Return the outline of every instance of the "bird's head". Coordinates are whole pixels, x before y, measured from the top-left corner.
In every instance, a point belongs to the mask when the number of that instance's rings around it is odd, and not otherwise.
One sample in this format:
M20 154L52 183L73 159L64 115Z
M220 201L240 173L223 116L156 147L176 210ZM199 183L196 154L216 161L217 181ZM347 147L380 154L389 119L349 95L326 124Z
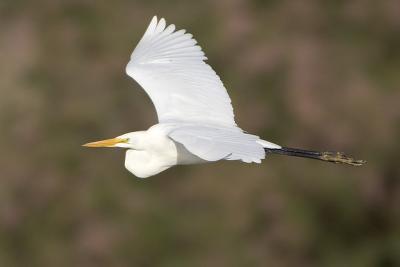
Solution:
M121 135L114 138L97 141L84 144L83 146L88 147L117 147L133 149L140 149L143 138L146 132L142 131L138 131L136 132L132 132Z

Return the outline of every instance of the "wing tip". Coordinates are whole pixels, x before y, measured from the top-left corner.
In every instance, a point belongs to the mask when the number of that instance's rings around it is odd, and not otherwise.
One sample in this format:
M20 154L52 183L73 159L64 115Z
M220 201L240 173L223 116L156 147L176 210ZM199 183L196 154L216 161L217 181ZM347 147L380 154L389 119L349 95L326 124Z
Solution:
M146 36L153 33L156 28L156 27L158 23L158 19L156 15L154 15L151 20L142 38L145 36Z
M148 28L151 33L152 34L157 33L155 34L163 32L167 26L167 24L166 19L162 17L159 20L157 15L154 15L151 20L150 24L149 24Z

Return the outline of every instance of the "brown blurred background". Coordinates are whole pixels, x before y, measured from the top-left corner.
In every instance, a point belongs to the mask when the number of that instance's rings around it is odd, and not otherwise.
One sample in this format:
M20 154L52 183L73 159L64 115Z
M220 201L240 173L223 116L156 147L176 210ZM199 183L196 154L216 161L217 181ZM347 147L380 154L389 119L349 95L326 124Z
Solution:
M171 1L75 1L48 0L34 1L1 0L0 8L0 266L330 266L400 266L400 172L399 161L400 141L400 2L396 0L380 1L357 0L345 1L279 1L273 0ZM282 145L322 150L332 149L346 152L369 162L365 167L356 168L301 159L271 156L260 165L249 165L237 162L222 162L205 165L176 167L146 180L135 178L123 167L124 153L121 149L90 150L79 146L88 141L112 137L127 132L146 129L157 122L155 111L145 92L123 72L129 56L154 14L193 33L208 56L209 62L220 75L232 98L238 124L246 130Z

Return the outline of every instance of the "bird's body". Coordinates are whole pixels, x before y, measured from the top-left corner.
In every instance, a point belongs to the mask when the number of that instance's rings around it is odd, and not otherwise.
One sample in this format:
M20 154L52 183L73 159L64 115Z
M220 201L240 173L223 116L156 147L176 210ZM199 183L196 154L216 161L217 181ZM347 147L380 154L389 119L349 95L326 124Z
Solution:
M146 131L127 134L141 140L141 144L133 149L126 150L125 165L126 168L137 177L144 178L157 174L175 165L182 165L204 163L205 161L191 153L181 144L174 141L167 136L171 128L171 125L165 124L156 124Z
M240 129L228 128L215 125L206 125L199 126L194 124L184 123L161 123L150 127L147 131L143 131L128 133L118 137L120 139L136 140L128 144L122 144L122 148L127 146L131 149L126 150L125 167L137 177L145 178L156 174L176 165L184 165L204 163L223 159L230 160L235 160L240 159L245 162L258 162L265 157L264 147L279 148L281 147L260 139L256 136L243 133ZM245 148L249 145L245 142L243 145L243 140L254 143L254 147L259 148L255 158L254 154L248 155L243 155L239 158L235 153L235 149L240 151L241 145ZM178 138L179 142L175 141L174 138Z
M144 35L133 52L125 71L142 86L154 103L157 113L159 123L151 127L147 131L131 132L112 139L89 143L84 146L93 147L120 147L127 148L125 162L125 167L137 177L145 178L159 173L175 165L193 164L225 160L240 160L247 163L260 163L267 153L274 153L312 158L321 160L359 165L362 161L355 161L340 154L334 155L330 152L317 152L294 149L288 149L261 139L257 136L245 133L235 122L230 98L218 75L206 62L205 54L191 35L182 30L175 31L175 25L167 26L164 19L158 20L154 16Z

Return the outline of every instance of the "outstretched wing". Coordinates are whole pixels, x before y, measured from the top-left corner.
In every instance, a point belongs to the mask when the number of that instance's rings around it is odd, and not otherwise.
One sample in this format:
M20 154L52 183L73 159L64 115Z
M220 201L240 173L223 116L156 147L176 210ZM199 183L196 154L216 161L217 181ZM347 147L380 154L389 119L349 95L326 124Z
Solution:
M131 55L131 59L126 68L127 74L137 81L149 95L156 108L158 118L160 123L175 122L200 122L228 126L236 126L231 101L219 77L211 67L205 63L206 57L200 46L197 45L191 34L187 33L183 30L176 31L173 24L166 27L166 23L163 18L158 21L154 16L144 35Z
M230 128L222 127L189 125L188 125L179 127L171 131L168 135L175 141L184 145L187 150L193 154L207 161L215 161L223 159L228 160L240 160L248 163L253 162L260 163L265 157L265 152L258 136L243 133L239 128L229 127Z

